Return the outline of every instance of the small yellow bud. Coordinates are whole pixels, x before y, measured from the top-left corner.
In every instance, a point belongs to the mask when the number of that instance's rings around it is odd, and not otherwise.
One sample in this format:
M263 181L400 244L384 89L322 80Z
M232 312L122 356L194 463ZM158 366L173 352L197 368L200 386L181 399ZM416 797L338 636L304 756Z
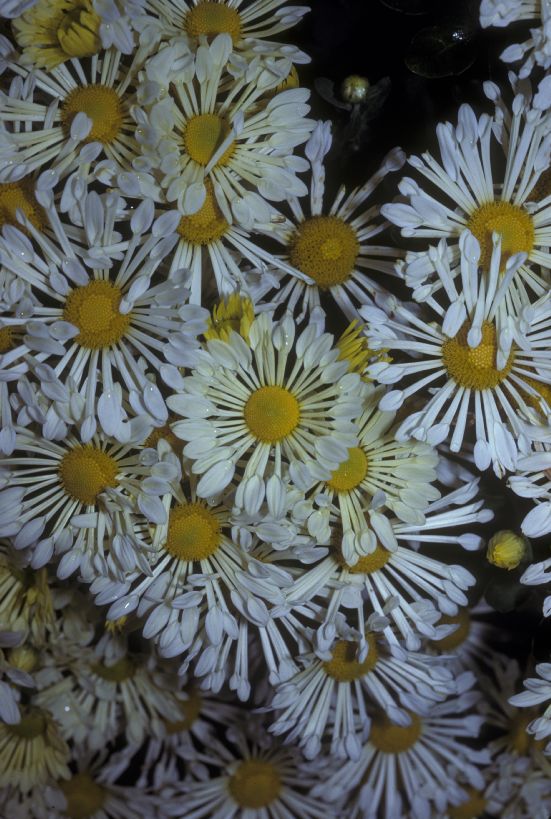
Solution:
M517 567L527 555L529 547L529 542L525 537L510 530L497 531L488 543L487 552L487 558L490 563L500 568L511 570Z
M345 78L341 86L341 95L346 102L357 104L362 102L365 100L370 84L367 78L357 75L351 75Z
M24 672L31 673L37 668L39 659L38 652L30 646L24 645L13 648L9 653L8 660L10 665Z

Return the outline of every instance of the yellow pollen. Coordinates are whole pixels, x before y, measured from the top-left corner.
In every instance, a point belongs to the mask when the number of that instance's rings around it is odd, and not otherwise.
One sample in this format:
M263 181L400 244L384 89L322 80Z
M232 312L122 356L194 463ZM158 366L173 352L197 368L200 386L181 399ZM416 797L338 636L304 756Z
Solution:
M489 270L493 247L492 238L492 231L501 234L501 273L504 269L506 261L514 254L520 252L530 253L533 249L535 235L533 219L524 209L503 201L498 201L485 204L475 210L468 220L467 227L477 239L481 247L480 265L484 271Z
M246 403L244 410L245 421L252 435L261 442L273 444L280 442L294 431L300 420L300 406L295 396L286 389L279 386L263 386L252 393Z
M420 718L412 712L408 712L412 721L409 726L400 726L392 724L386 716L379 716L373 719L369 739L372 745L380 752L391 754L398 754L408 750L417 742L422 732L422 724Z
M63 314L63 319L78 327L79 333L74 340L83 347L91 349L98 349L108 347L119 342L126 332L130 324L132 314L120 314L119 309L122 294L120 288L108 281L100 280L95 280L84 286L74 289L67 298Z
M200 714L202 705L202 700L200 695L195 689L191 689L187 692L189 698L185 701L180 701L179 706L184 718L174 721L165 721L166 730L168 735L172 735L178 733L189 730Z
M136 669L136 665L133 660L126 656L111 665L107 665L102 663L97 663L92 665L92 671L99 677L108 682L119 683L126 681L134 676Z
M446 625L457 624L458 628L454 632L439 640L431 641L432 645L439 650L444 651L451 651L455 650L465 642L469 636L471 624L468 609L463 608L454 616L443 615L437 625Z
M208 328L204 335L206 340L217 339L228 342L231 331L235 331L248 342L250 327L254 319L254 307L251 300L236 293L232 293L226 300L222 300L213 307L212 314L208 321Z
M332 216L314 216L304 221L297 229L291 241L289 252L290 261L293 266L313 279L321 290L326 289L342 284L348 280L353 272L360 247L356 233L353 228L340 218Z
M510 570L517 568L522 561L527 556L528 542L525 537L510 530L500 530L489 540L487 548L487 558L489 562L499 568Z
M19 723L12 725L6 725L7 730L14 736L26 740L33 740L45 734L47 729L47 721L45 716L39 709L32 709L25 715L23 715Z
M29 220L38 230L42 229L44 222L44 212L35 199L33 187L30 182L20 181L12 183L4 183L0 184L0 228L7 224L15 226L24 232L25 228L17 221L16 214L17 209L21 210Z
M348 567L348 571L352 574L371 574L379 570L384 567L391 557L391 553L378 543L375 550L370 554L360 557L356 564Z
M188 12L185 21L185 28L188 35L192 37L198 37L202 35L209 37L213 37L219 34L226 33L230 35L234 43L241 38L241 21L239 13L234 9L222 3L202 1Z
M515 354L512 348L507 362L502 370L497 370L496 365L497 346L495 324L485 321L482 326L482 340L478 347L472 349L467 342L467 337L471 324L467 321L463 325L455 337L445 340L442 345L442 361L449 375L458 385L468 389L477 390L493 389L506 379L511 371L514 361Z
M63 102L61 108L61 120L63 126L68 133L72 122L77 113L85 113L92 121L92 127L90 133L82 142L86 143L98 141L106 145L112 144L121 130L124 112L121 97L111 88L99 84L80 87L70 92Z
M59 467L59 476L65 490L71 497L85 505L95 505L99 494L109 487L116 487L118 483L117 477L118 471L118 465L114 458L105 452L90 445L76 446L62 457Z
M215 152L226 138L230 132L229 126L220 116L210 113L193 116L186 124L183 135L184 147L191 159L201 166L207 166ZM216 168L226 165L235 150L235 145L233 141L217 161Z
M369 652L366 659L361 663L356 659L358 644L352 641L340 640L332 647L332 659L323 663L323 668L326 674L338 682L351 682L362 678L374 668L378 659L378 652L374 635L366 633L366 638L369 648Z
M104 804L107 794L105 789L93 780L91 776L87 773L77 773L70 780L59 782L58 786L63 793L67 801L67 806L63 812L71 819L87 819L92 816L100 810Z
M200 210L189 216L183 216L178 224L177 232L183 239L195 245L207 245L221 238L228 230L229 224L222 214L214 195L212 183L207 179L205 184L207 192L205 201Z
M241 808L256 810L267 807L278 798L281 790L281 778L275 766L270 763L250 759L240 763L236 771L229 780L228 787L231 795Z
M0 354L3 354L9 351L15 347L17 342L17 328L13 325L7 325L0 328Z
M471 787L465 788L469 796L465 801L455 806L449 806L447 810L450 819L477 819L485 813L487 802L481 792Z
M348 492L357 487L363 481L367 474L368 470L368 460L364 451L359 447L353 447L348 450L349 455L348 459L344 462L332 473L331 478L327 483L328 487L339 493L343 493Z
M170 511L165 549L171 555L183 561L198 561L206 559L215 553L221 543L221 528L218 519L206 506L199 502L194 502L177 506Z

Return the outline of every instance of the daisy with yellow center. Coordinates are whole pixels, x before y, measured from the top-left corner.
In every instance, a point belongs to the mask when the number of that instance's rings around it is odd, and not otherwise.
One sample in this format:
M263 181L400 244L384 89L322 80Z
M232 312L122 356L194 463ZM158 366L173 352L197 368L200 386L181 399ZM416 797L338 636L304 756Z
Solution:
M511 112L500 100L499 89L492 83L485 83L485 90L490 99L497 102L494 118L485 114L478 120L470 106L464 105L460 107L457 128L448 123L438 125L437 130L442 165L428 153L409 158L409 163L437 193L430 193L415 180L405 177L399 187L408 202L384 205L381 211L387 219L402 228L402 235L418 239L447 240L450 248L450 267L453 276L460 277L461 257L459 238L467 228L480 244L479 262L484 276L489 275L493 251L493 233L500 234L502 251L499 273L503 276L508 260L520 253L525 254L510 283L503 306L508 314L519 315L523 305L549 290L549 277L545 271L551 265L551 204L546 200L534 203L532 194L543 170L548 127L547 112L528 105L523 96L517 96ZM420 301L439 293L442 283L434 274L434 257L438 248L409 252L402 272L414 292L414 298Z
M68 763L70 754L69 748L63 740L57 724L48 712L32 705L22 710L20 722L10 725L0 722L0 788L15 786L25 794L36 786L44 786L52 779L67 779L69 775Z
M143 91L144 108L134 110L145 163L163 174L161 183L168 202L175 202L179 211L185 216L201 213L193 222L183 222L180 227L193 243L203 240L205 244L221 238L226 231L225 221L252 225L254 221L269 219L270 208L264 200L280 201L291 195L302 196L307 190L295 173L307 169L306 161L293 155L294 148L306 141L314 123L306 118L308 93L305 89L293 89L279 93L267 101L259 102L264 92L278 83L288 62L281 68L275 61L268 66L259 63L256 72L238 72L238 76L230 76L226 67L232 50L231 36L220 33L211 43L200 45L195 55L188 51L180 39L170 43L147 61L146 74L148 82ZM227 94L228 81L233 89Z
M327 725L332 724L330 753L340 758L358 759L361 752L361 743L369 734L370 726L369 709L375 707L382 709L392 724L407 726L412 722L407 709L428 710L434 703L442 700L454 690L453 676L451 672L427 659L426 655L401 653L397 659L380 644L375 633L368 630L360 639L353 633L339 637L320 659L316 657L303 658L302 664L307 666L278 688L270 707L279 713L269 730L276 734L286 733L288 741L298 741L307 758L313 758L320 753Z
M281 213L257 227L267 235L272 236L284 249L282 253L274 254L271 261L275 268L280 267L281 286L271 297L278 303L285 304L291 312L301 309L301 316L319 306L322 294L330 293L349 320L357 318L357 305L371 302L374 296L385 292L385 277L394 274L394 265L398 252L392 248L374 244L375 239L385 228L387 223L381 219L377 205L368 206L368 199L388 173L399 170L404 160L402 152L396 149L386 157L380 169L366 183L348 193L341 187L333 204L325 203L325 180L324 157L331 148L332 136L329 122L318 122L305 150L310 163L311 174L308 212L297 196L288 197L290 213ZM376 279L371 278L371 271L383 274Z
M477 271L481 245L468 230L460 238L461 274L455 279L451 274L444 246L436 270L442 285L437 298L426 300L433 317L429 322L405 306L397 305L392 318L376 308L364 308L361 315L369 321L368 339L371 349L389 349L394 360L391 364L380 360L370 367L371 376L385 384L398 384L398 388L387 393L380 402L379 409L396 410L410 397L429 388L430 395L424 408L409 415L395 432L398 440L413 438L435 444L448 441L452 452L459 452L467 435L474 441L474 457L477 468L484 470L491 465L498 476L515 469L518 453L516 440L522 431L530 439L530 428L524 421L541 426L542 415L527 403L526 396L541 396L530 381L545 384L551 380L551 301L545 296L536 302L521 321L516 321L501 310L511 282L524 256L514 255L507 261L505 272L500 274L501 240L494 232L492 260L487 274ZM546 416L551 414L551 409L544 400ZM405 356L415 356L415 361L408 361ZM399 351L397 361L392 350Z
M182 383L178 366L191 364L197 341L187 337L180 314L188 294L185 271L180 271L168 280L154 280L157 269L176 242L176 236L165 231L161 217L155 221L153 203L145 199L135 210L131 219L117 220L122 200L116 196L85 191L78 206L84 227L77 227L78 215L72 213L72 224L62 224L51 205L48 219L54 237L46 237L27 221L26 225L34 241L33 246L15 229L5 230L0 246L5 269L27 284L33 299L31 319L25 322L24 345L18 348L19 357L32 362L32 379L41 382L43 392L49 399L62 405L69 401L68 382L81 395L70 411L76 414L83 441L88 441L100 425L105 433L125 442L131 437L143 440L152 427L161 426L168 420L167 408L158 385L162 380L176 388ZM115 226L132 234L131 242L123 242ZM29 251L21 254L21 241ZM130 405L127 399L128 393L134 397Z
M271 314L263 313L250 325L248 342L234 331L227 341L213 339L207 342L200 366L184 379L183 390L167 399L171 410L184 419L173 424L175 434L188 442L184 448L184 455L193 461L192 471L201 477L197 488L198 496L208 498L221 492L230 482L236 472L241 476L234 503L248 512L258 509L264 497L264 476L269 461L273 459L275 474L281 475L282 459L292 464L312 464L327 477L348 457L348 449L358 443L352 421L361 413L361 399L367 389L358 374L348 372L347 362L338 360L339 350L333 347L333 337L326 333L320 334L314 324L309 324L295 340L295 322L289 317L276 322Z

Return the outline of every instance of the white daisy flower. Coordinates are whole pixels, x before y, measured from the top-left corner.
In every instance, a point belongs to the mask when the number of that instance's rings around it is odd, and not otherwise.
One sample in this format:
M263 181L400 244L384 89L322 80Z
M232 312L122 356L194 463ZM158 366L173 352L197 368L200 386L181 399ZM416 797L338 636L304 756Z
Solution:
M511 284L510 309L519 312L521 304L548 291L551 236L551 204L547 199L532 203L532 194L542 172L549 166L551 142L547 104L541 103L541 110L531 105L521 93L516 95L511 111L498 109L493 117L483 114L478 120L469 105L460 106L457 129L448 123L438 125L437 132L442 164L438 163L428 151L420 157L409 157L409 163L431 187L408 177L403 178L399 187L407 202L383 205L381 212L390 221L402 228L402 235L418 239L447 239L450 246L450 266L454 274L459 273L461 259L457 241L466 228L478 241L481 248L479 262L485 274L491 266L494 231L502 235L501 273L511 256L526 253ZM426 279L434 288L433 275L438 249L409 253L403 274L419 300L424 300ZM496 102L500 90L494 84L485 84L485 91ZM535 265L540 265L545 269L539 273Z
M238 333L232 332L227 342L215 339L206 342L206 348L191 376L184 378L183 390L167 399L167 404L174 413L185 418L171 425L175 434L187 442L183 454L193 461L192 472L202 476L196 489L199 497L210 497L222 491L237 473L240 477L235 504L249 512L256 512L265 496L264 478L269 460L273 458L275 475L281 475L282 458L297 468L314 462L328 477L348 456L348 449L358 444L353 420L359 416L366 386L356 373L349 373L347 361L339 361L339 349L332 346L334 337L326 333L319 334L315 324L309 324L295 340L295 322L288 315L278 322L266 313L258 316L250 327L248 344Z
M44 394L55 401L62 418L80 422L82 439L87 442L96 431L98 419L104 432L121 440L144 437L148 429L166 423L168 411L154 376L177 389L183 383L178 368L192 363L194 342L184 331L182 317L187 293L184 271L175 272L170 281L154 278L159 266L177 241L174 234L165 234L165 221L162 216L153 222L153 203L148 199L138 206L130 219L117 221L117 227L130 228L132 240L121 242L121 235L113 230L121 198L111 194L99 195L89 190L82 205L83 229L61 223L48 193L40 197L49 203L48 218L54 237L36 230L28 220L24 222L37 247L20 231L5 225L0 244L4 266L28 285L32 300L32 315L25 323L24 346L34 354L30 361L33 377L39 380ZM2 361L5 366L12 363L20 348Z
M528 77L536 65L548 71L551 66L551 7L548 0L482 0L480 8L480 24L484 29L491 26L505 27L525 20L533 24L530 29L530 37L522 43L509 46L501 53L501 59L508 63L524 60L519 72L521 78Z
M293 149L306 141L314 125L307 117L309 92L305 89L289 89L261 101L263 94L281 79L281 72L276 65L271 71L261 62L241 72L229 73L232 44L230 35L217 35L211 45L201 45L194 56L181 39L166 45L148 61L145 71L146 79L139 92L145 109L134 109L137 133L144 155L140 170L159 170L167 202L175 202L184 215L194 214L204 206L208 192L212 193L226 220L251 224L256 220L267 221L271 210L264 200L280 201L291 195L299 196L306 193L306 187L295 174L308 168L306 160L293 155Z
M522 418L541 425L542 416L528 404L542 397L532 383L547 383L551 378L551 300L546 295L532 306L524 308L520 321L516 322L501 310L508 288L522 258L522 254L508 258L504 275L499 273L501 240L496 233L488 278L478 274L479 243L468 230L460 238L461 274L454 280L446 262L443 246L437 271L442 283L439 302L430 295L425 301L433 316L429 323L404 305L396 305L393 319L377 308L367 307L360 312L370 321L368 333L369 346L374 349L396 350L414 357L414 361L378 362L370 367L371 374L385 385L400 382L400 388L387 393L379 403L379 408L396 410L409 398L428 387L431 395L424 408L409 415L395 433L399 441L412 437L435 444L448 440L451 452L460 452L471 415L474 409L474 457L477 468L484 471L491 463L498 477L515 469L517 458L517 437L528 429ZM544 401L547 416L551 408Z
M529 537L541 537L551 532L551 445L542 440L535 443L521 451L517 464L515 475L509 477L508 486L519 496L536 500L534 508L527 513L521 525L522 532ZM542 384L540 389L545 391L547 404L551 401L551 391L547 385ZM545 435L548 431L541 430Z
M480 536L469 533L455 534L453 529L488 521L492 516L491 511L483 509L482 501L475 501L479 482L472 481L432 502L425 511L425 521L422 525L406 524L396 519L389 519L387 524L398 544L395 551L378 542L375 550L350 567L342 558L342 545L337 539L329 556L296 579L288 593L289 605L295 605L311 600L321 602L325 611L318 616L320 624L316 638L317 645L323 650L328 650L336 635L335 619L340 609L356 611L355 622L361 625L372 610L389 620L393 627L383 627L383 633L391 647L400 647L394 629L400 634L409 650L418 650L421 646L420 634L434 640L439 634L435 627L441 613L455 618L460 607L469 605L465 592L476 582L474 576L461 565L444 563L419 551L419 544L438 544L442 547L455 544L470 550L479 548L483 542Z
M535 666L537 677L524 679L524 685L526 690L509 698L509 703L514 706L522 708L532 708L551 700L551 663L540 663ZM551 736L551 701L541 716L535 716L526 726L527 733L533 736L537 742ZM548 742L544 752L551 756L551 742Z
M367 206L367 201L388 173L400 170L406 158L400 148L391 151L375 174L362 185L348 193L342 185L333 202L325 204L325 177L324 158L330 149L332 141L330 122L318 122L305 148L311 171L308 213L296 195L289 195L287 200L292 215L275 212L268 223L256 227L275 239L284 249L283 253L274 255L271 262L277 267L284 263L282 287L273 297L276 302L285 304L291 312L302 307L301 316L319 306L321 294L329 292L349 320L357 318L357 305L372 301L374 295L386 293L386 289L368 275L373 271L387 275L394 275L395 260L399 253L396 249L375 244L374 240L389 223L381 219L378 205Z
M534 770L533 762L522 757L514 760L507 754L497 758L489 770L489 784L485 793L488 812L503 819L548 819L551 811L551 779L549 775L549 763Z
M22 711L20 721L15 724L0 723L0 789L13 786L26 793L36 786L43 786L53 779L67 779L70 775L68 765L70 754L69 748L63 740L57 724L48 712L33 705L29 705Z

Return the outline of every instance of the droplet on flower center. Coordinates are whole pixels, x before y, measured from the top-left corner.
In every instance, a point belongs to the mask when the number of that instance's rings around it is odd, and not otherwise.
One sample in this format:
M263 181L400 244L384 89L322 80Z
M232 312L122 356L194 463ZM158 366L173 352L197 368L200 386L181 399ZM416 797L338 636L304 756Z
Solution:
M467 342L467 337L471 324L467 320L454 338L446 339L442 345L442 361L449 375L458 385L468 389L478 390L493 389L506 379L512 368L514 361L514 349L511 350L508 361L502 370L497 370L496 365L497 345L495 324L485 321L482 326L482 340L478 347L472 349Z
M314 216L301 223L292 238L289 250L289 256L291 264L314 280L320 289L327 289L342 284L348 280L353 272L360 247L356 233L353 228L340 218L332 216Z
M205 201L200 210L189 216L182 216L176 232L185 240L196 245L207 245L219 239L225 234L230 226L222 214L214 195L212 184L208 179L205 184L207 192Z
M83 347L93 349L108 347L119 342L126 332L130 324L131 314L120 314L119 307L122 295L120 288L108 281L98 280L91 282L87 285L74 289L67 298L63 314L63 318L78 328L80 334L75 337L75 341Z
M61 481L65 490L71 497L85 505L95 505L98 495L107 488L117 486L118 465L114 458L105 452L90 445L76 446L62 457L59 467L59 473Z
M367 634L366 638L369 648L369 653L364 661L360 662L356 659L358 647L356 642L345 640L339 641L332 647L332 659L323 663L323 669L327 675L339 682L351 682L362 678L374 668L378 659L378 652L375 639L372 634Z
M167 537L165 548L168 553L182 561L198 561L206 559L215 553L221 543L221 529L219 521L212 511L200 502L194 502L177 506L170 510Z
M403 726L395 725L385 716L379 716L373 719L369 736L369 740L376 749L381 752L391 754L398 754L408 750L417 742L422 732L422 724L420 718L412 712L408 712L412 721L409 726Z
M452 633L441 639L431 641L432 645L439 650L444 651L454 651L466 641L470 632L471 625L468 608L461 608L456 616L443 615L437 625L446 625L457 624L458 628Z
M511 255L520 252L530 253L533 248L535 235L532 217L523 209L507 202L500 201L485 204L475 210L471 215L466 225L479 242L481 250L480 265L486 272L489 268L493 249L492 232L500 233L502 238L501 251L501 272L505 269L505 264Z
M343 493L348 492L357 487L363 481L367 474L368 468L368 460L364 450L359 447L353 447L348 450L349 454L348 459L344 462L332 473L331 478L327 483L328 487L339 493Z
M189 730L200 714L202 705L202 699L199 693L194 689L190 689L187 693L189 698L184 701L180 701L179 705L183 718L175 721L165 721L166 732L170 735Z
M67 801L67 806L63 812L71 819L87 819L92 816L102 808L105 802L107 794L106 790L100 785L94 781L88 773L77 773L70 780L59 782L58 786L63 793Z
M257 810L268 806L277 799L281 790L281 778L275 766L270 763L250 759L240 763L236 771L228 782L229 792L240 807Z
M22 715L20 722L16 724L10 725L6 724L6 729L14 736L26 740L33 740L45 734L47 729L47 721L43 712L37 709L32 709L26 715Z
M185 28L188 35L192 37L198 37L202 35L209 37L213 37L219 34L226 33L230 35L234 43L241 38L241 19L237 10L221 3L203 0L188 12L185 21Z
M33 188L29 182L21 181L11 183L4 183L0 184L0 228L7 224L13 225L22 231L26 229L17 221L16 214L17 209L21 210L29 220L38 230L42 229L44 222L44 212L35 199Z
M193 116L186 124L183 135L184 146L191 159L202 166L207 166L216 152L230 132L230 127L220 116L210 113ZM232 156L236 144L232 141L217 162L216 167L224 166Z
M481 792L471 787L465 789L469 795L467 799L458 805L454 806L448 806L447 811L450 819L477 819L485 813L487 802Z
M288 390L279 386L264 386L253 392L247 401L244 410L245 421L252 435L262 442L273 444L278 443L292 433L299 423L300 417L300 406L295 396Z
M76 88L69 93L63 102L61 108L61 119L64 129L69 133L71 124L76 114L81 112L86 114L92 121L92 127L90 133L82 142L86 143L98 141L106 145L111 145L121 131L124 113L122 101L118 94L112 88L98 84Z
M100 677L108 682L119 683L126 681L134 676L136 669L135 662L130 658L125 656L112 665L108 665L101 663L95 663L92 667L93 672Z

